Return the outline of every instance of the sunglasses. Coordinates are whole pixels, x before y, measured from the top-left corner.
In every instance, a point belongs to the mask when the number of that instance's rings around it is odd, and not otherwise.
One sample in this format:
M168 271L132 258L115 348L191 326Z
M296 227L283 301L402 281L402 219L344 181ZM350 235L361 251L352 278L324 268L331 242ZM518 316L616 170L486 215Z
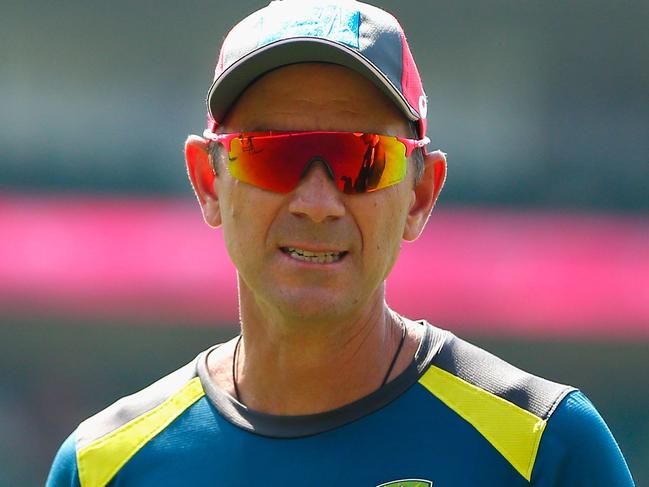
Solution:
M216 134L206 130L203 134L205 138L218 142L224 147L228 155L228 170L233 177L241 181L263 189L279 193L287 193L294 190L313 164L321 162L340 191L350 195L375 191L399 183L406 175L408 158L414 149L423 147L431 141L426 137L420 140L369 133L345 132L247 132L227 134Z

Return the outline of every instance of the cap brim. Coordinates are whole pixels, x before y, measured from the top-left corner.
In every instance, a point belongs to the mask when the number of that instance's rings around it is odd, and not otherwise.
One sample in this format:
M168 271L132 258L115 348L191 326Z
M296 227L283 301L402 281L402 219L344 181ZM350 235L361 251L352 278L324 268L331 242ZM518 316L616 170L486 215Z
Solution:
M210 115L217 123L221 122L232 105L243 91L260 76L272 70L286 65L305 62L321 62L337 64L353 69L371 81L389 97L401 110L409 120L416 121L421 118L419 114L392 83L373 63L356 51L343 44L322 38L304 37L282 39L259 48L246 55L230 66L213 81L207 96L207 104Z

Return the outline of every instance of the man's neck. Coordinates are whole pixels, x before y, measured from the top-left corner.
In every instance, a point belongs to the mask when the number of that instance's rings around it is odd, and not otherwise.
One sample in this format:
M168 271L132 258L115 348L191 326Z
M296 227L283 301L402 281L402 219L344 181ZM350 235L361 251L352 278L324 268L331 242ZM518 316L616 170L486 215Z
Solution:
M255 309L242 307L241 317L243 334L236 356L236 373L232 374L235 342L228 343L210 362L210 370L217 385L234 395L236 381L240 401L252 410L279 415L301 415L328 411L352 402L371 393L380 387L391 363L398 351L404 326L407 332L390 378L396 377L411 362L421 337L420 328L401 318L388 308L381 296L379 304L367 308L367 312L330 323L298 323L278 320L271 312L257 313Z

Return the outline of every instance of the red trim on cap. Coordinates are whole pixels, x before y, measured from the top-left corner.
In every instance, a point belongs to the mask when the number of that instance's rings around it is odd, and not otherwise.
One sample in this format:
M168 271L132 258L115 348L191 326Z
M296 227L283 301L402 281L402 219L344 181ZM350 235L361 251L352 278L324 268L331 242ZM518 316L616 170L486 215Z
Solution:
M423 87L422 81L403 30L401 28L400 33L402 48L402 76L401 83L402 93L408 102L417 112L420 116L419 123L419 139L423 138L426 134L427 124L426 117L421 117L420 99L426 96Z

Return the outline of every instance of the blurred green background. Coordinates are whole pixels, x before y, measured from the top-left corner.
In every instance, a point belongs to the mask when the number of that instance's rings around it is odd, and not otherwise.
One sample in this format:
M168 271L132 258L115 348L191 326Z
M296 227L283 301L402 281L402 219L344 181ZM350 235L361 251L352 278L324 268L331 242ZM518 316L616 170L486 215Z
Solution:
M449 178L440 203L446 207L479 207L630 216L648 222L649 210L649 2L589 0L563 2L458 0L451 2L413 1L375 2L397 15L406 31L429 95L429 134L435 146L449 152ZM192 198L182 162L182 144L188 133L200 133L204 125L205 97L221 40L234 22L266 2L146 1L83 2L79 0L8 0L0 5L0 194L21 193L37 198L41 194L178 197ZM200 350L235 333L234 323L192 323L167 320L81 321L69 316L47 316L25 309L23 313L0 313L0 486L41 486L57 447L80 420L192 359ZM579 386L591 397L617 437L638 485L649 485L649 342L489 335L483 331L464 335L518 366L555 380Z

